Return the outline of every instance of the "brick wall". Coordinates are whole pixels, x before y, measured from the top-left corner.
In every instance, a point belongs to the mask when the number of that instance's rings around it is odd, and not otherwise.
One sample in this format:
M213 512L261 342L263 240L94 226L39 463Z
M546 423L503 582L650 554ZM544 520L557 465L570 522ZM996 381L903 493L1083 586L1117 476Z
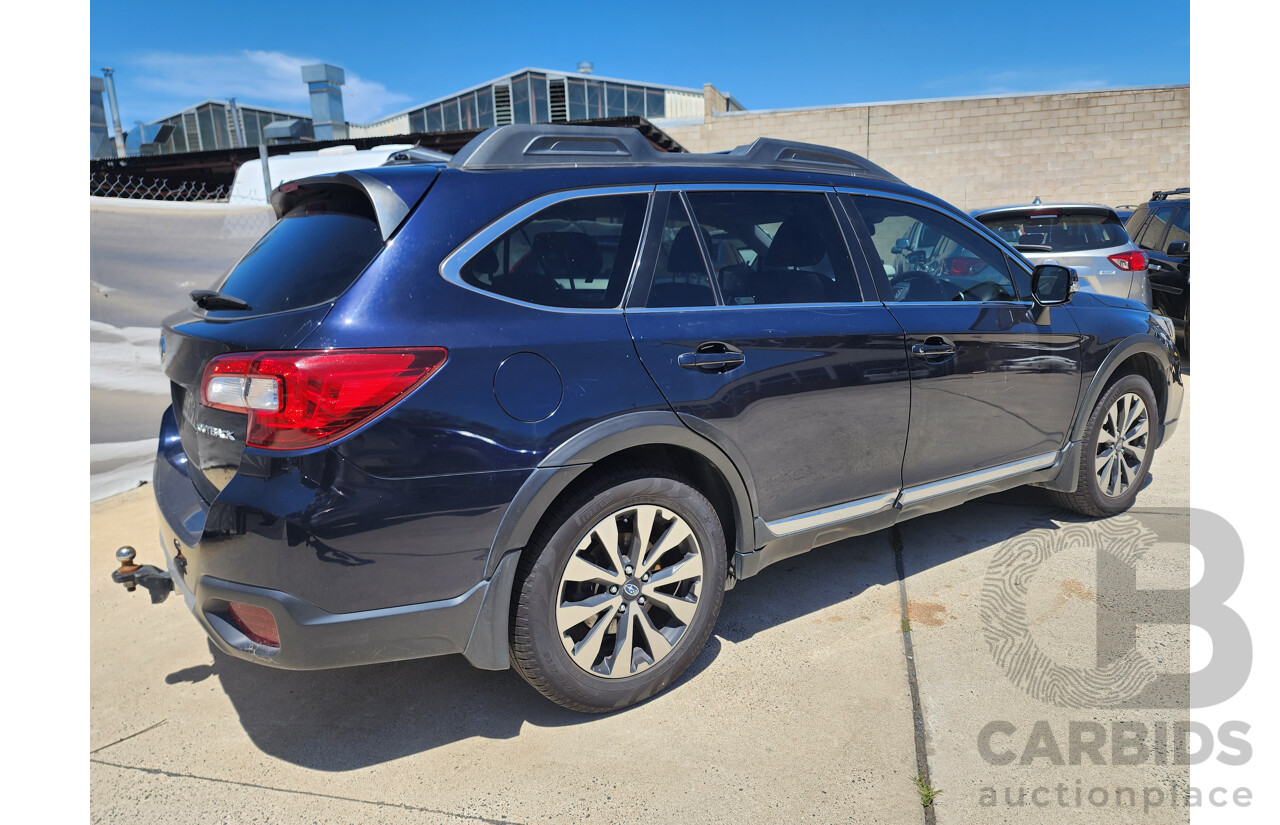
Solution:
M1190 185L1190 88L1170 87L976 98L726 114L715 106L722 96L709 86L707 112L701 125L672 126L663 129L692 152L726 150L764 136L830 145L862 154L915 186L965 208L1029 202L1038 195L1044 200L1099 202L1111 205L1144 202L1153 190Z

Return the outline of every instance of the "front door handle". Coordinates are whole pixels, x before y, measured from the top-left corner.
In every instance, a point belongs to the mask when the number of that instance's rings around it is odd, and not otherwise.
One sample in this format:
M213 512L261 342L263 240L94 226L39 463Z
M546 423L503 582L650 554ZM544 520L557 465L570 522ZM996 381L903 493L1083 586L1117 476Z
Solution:
M912 345L911 353L919 357L930 358L935 358L954 355L956 351L955 345L940 336L931 336L922 343Z
M745 355L739 350L731 345L720 342L706 342L698 346L697 351L683 353L678 356L678 363L681 367L709 372L726 372L742 365L745 361Z

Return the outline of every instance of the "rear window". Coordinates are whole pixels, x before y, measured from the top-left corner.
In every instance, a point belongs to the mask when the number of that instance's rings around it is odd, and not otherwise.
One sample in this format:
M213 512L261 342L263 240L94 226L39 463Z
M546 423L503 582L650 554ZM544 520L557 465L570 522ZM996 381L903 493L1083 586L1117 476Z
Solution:
M1130 239L1118 218L1101 214L1077 213L1058 210L1041 212L1005 213L977 218L980 222L1010 243L1047 246L1054 252L1071 252L1114 247L1130 243Z
M383 247L383 240L369 203L362 195L351 190L331 189L298 204L260 239L215 288L219 292L243 300L253 308L249 311L219 310L207 312L209 317L239 317L299 309L333 300L349 287Z

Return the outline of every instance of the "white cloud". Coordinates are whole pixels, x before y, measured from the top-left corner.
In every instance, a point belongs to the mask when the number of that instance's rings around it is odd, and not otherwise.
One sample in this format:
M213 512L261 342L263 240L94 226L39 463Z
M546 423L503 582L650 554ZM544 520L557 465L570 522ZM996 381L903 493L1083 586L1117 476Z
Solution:
M131 61L132 85L159 105L161 100L177 109L207 99L224 99L232 97L245 104L256 104L308 114L310 110L307 89L301 78L300 68L304 65L326 62L320 59L277 52L245 50L228 54L196 55L150 51ZM346 69L343 90L344 111L348 122L367 122L401 108L413 100L407 95L389 90L381 83L365 79ZM166 110L150 115L154 117L168 114Z
M1069 75L1061 71L1049 73L1039 69L1033 71L1018 69L995 71L977 70L930 79L921 84L922 88L928 89L931 93L962 96L967 95L998 94L1104 88L1110 84L1104 79L1089 79L1083 75Z

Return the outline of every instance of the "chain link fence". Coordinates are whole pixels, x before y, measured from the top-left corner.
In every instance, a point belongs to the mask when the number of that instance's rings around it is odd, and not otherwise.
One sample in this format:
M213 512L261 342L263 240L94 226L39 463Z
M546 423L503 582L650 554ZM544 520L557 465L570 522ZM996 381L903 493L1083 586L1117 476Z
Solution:
M172 183L166 178L152 178L140 176L92 172L90 178L90 196L169 201L200 202L228 202L229 187L223 185L211 186L205 182L189 181L177 181Z

